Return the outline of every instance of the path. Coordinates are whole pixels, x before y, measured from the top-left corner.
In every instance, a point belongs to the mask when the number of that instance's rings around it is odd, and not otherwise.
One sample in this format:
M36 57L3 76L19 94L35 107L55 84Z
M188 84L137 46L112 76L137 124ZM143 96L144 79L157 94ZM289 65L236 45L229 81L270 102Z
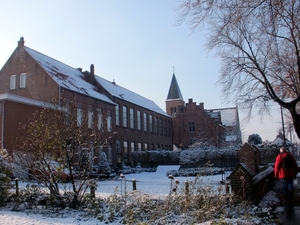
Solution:
M276 212L279 217L280 221L281 219L282 224L287 225L299 225L300 221L300 206L295 206L291 204L287 204L286 206L279 206L276 208Z

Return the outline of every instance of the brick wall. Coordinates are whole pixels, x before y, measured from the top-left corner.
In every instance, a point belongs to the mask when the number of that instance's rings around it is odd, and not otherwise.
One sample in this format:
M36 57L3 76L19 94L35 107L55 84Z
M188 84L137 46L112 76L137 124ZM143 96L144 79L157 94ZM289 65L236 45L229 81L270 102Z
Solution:
M252 146L247 143L246 142L238 152L239 160L240 162L245 164L253 173L255 173L257 172L257 168L260 164L260 153L258 149L253 148L253 146Z

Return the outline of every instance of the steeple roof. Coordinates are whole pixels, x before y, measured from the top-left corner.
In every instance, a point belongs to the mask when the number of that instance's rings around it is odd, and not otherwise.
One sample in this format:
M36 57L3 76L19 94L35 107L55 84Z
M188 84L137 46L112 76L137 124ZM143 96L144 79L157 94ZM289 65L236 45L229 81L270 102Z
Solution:
M184 101L179 87L174 73L173 74L169 90L167 98L167 100L172 100L179 99Z

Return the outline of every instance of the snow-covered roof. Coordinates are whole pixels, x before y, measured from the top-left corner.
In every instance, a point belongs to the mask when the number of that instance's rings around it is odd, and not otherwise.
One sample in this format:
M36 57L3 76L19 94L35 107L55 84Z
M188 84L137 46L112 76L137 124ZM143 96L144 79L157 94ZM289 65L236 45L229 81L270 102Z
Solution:
M274 168L270 166L268 168L254 176L253 179L253 184L256 184L262 180L269 175L269 174L274 173Z
M84 75L77 69L71 67L54 59L32 49L28 47L24 46L25 49L43 68L53 79L59 86L72 91L88 96L92 97L99 100L114 104L107 96L98 92L94 86L84 80L83 77Z
M217 117L219 112L221 115L221 121L224 126L236 126L238 121L237 114L237 108L233 107L235 108L230 108L214 109L208 110L208 111L213 118Z
M104 88L113 96L115 97L134 104L150 110L168 117L170 116L165 112L157 105L151 100L148 99L125 88L120 86L114 82L109 81L101 77L97 76L95 76L96 79L99 84Z
M273 142L271 143L277 145L282 145L284 143L284 139L278 136L277 136ZM286 139L286 143L292 143L287 139Z
M84 74L77 69L69 66L52 58L47 56L28 47L24 46L25 49L43 68L53 79L59 86L72 91L85 95L113 104L116 104L107 97L107 96L97 91L96 87L84 80ZM109 81L105 79L95 75L96 80L114 97L119 98L163 115L168 116L161 108L152 101L144 97L124 88Z

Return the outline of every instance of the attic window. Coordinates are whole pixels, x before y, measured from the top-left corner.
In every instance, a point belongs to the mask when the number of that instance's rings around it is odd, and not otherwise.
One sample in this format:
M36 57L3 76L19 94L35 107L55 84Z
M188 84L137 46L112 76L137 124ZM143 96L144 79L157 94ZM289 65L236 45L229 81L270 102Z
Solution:
M15 90L16 88L16 75L11 75L10 78L10 90Z
M26 73L21 73L20 76L20 88L26 88Z

